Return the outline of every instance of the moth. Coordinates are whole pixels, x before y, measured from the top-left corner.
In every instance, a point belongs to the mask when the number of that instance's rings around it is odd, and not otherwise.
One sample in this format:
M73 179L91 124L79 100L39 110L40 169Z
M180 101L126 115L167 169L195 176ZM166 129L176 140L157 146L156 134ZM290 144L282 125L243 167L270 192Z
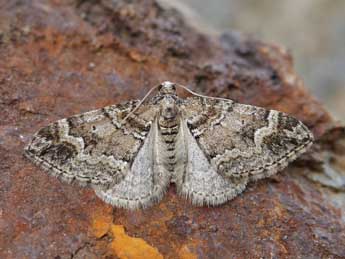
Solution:
M310 147L313 141L313 135L301 121L281 112L238 103L228 99L209 97L196 94L184 86L169 82L164 82L152 89L142 101L136 100L106 107L59 120L39 130L25 149L26 156L51 174L68 183L74 182L92 187L100 198L113 206L131 209L144 208L160 201L171 183L175 184L177 194L190 200L196 206L213 206L222 204L244 191L247 183L271 176L280 171ZM184 99L177 96L176 87L182 87L194 95ZM150 98L146 97L154 90L158 93Z

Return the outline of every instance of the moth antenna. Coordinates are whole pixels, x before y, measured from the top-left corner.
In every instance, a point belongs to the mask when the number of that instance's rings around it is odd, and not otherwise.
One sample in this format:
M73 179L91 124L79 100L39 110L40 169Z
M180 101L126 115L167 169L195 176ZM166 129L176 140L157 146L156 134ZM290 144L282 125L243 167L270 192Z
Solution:
M216 97L207 96L199 94L191 90L187 87L183 85L179 84L174 84L177 86L184 89L190 93L196 96L209 99L223 100L228 101L233 101L231 100L226 98Z
M160 86L160 84L159 84L155 86L150 89L147 93L141 100L137 106L126 116L125 117L120 123L121 124L122 124L137 110L149 96L153 91L154 90Z

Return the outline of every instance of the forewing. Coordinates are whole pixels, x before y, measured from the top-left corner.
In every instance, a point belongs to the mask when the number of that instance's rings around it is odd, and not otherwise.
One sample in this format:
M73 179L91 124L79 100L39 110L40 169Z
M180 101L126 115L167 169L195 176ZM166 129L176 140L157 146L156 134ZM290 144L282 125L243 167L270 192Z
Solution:
M217 172L227 177L249 177L249 181L267 177L283 169L290 162L305 151L312 144L313 138L312 134L303 123L288 115L274 110L268 110L253 106L236 103L230 100L208 99L200 97L187 98L181 106L184 118L186 119L188 128L207 158L210 163Z
M120 181L127 174L136 155L139 151L150 129L151 124L154 119L156 112L155 107L150 105L143 105L122 124L121 123L124 117L130 113L136 106L139 101L133 101L123 104L115 105L73 116L53 123L39 130L25 149L25 153L28 158L45 169L48 173L52 174L65 181L70 182L75 181L83 185L88 184L95 186L101 185L106 186Z

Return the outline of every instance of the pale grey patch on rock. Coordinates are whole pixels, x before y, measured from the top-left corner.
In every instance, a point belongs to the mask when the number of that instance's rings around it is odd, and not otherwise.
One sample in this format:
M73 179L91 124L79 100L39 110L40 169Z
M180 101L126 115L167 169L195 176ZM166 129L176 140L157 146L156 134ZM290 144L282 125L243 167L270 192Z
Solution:
M200 206L220 205L235 197L244 190L249 182L268 177L280 171L309 148L313 141L313 135L303 123L282 112L236 103L231 100L197 95L184 99L177 96L175 87L179 85L164 81L159 87L158 94L145 101L132 101L122 104L114 105L57 121L39 130L25 149L27 157L53 175L62 180L91 186L102 200L115 206L131 209L145 208L161 200L170 183L175 183L178 195L187 198L194 204Z

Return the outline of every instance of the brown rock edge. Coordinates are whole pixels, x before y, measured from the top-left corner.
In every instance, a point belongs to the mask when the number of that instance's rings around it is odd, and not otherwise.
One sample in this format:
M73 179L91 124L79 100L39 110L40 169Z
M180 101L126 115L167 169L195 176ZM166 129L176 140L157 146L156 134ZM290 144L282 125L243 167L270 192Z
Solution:
M335 123L327 112L308 92L293 70L291 57L285 48L268 44L230 32L220 37L206 36L187 26L177 11L164 9L152 0L124 1L93 0L88 1L54 0L10 1L0 0L0 258L270 258L345 258L345 209L334 204L333 191L307 179L304 172L320 168L324 152L344 152L339 140L344 140L344 129ZM227 97L239 102L277 109L294 115L312 129L318 141L313 150L276 177L251 184L243 194L223 206L215 208L196 208L177 196L173 186L160 204L143 211L130 212L110 207L95 196L92 190L62 183L46 174L23 157L22 149L36 130L52 121L71 115L130 99L143 97L150 87L165 79L188 85L194 91L213 96ZM339 199L345 203L343 193L338 192Z

